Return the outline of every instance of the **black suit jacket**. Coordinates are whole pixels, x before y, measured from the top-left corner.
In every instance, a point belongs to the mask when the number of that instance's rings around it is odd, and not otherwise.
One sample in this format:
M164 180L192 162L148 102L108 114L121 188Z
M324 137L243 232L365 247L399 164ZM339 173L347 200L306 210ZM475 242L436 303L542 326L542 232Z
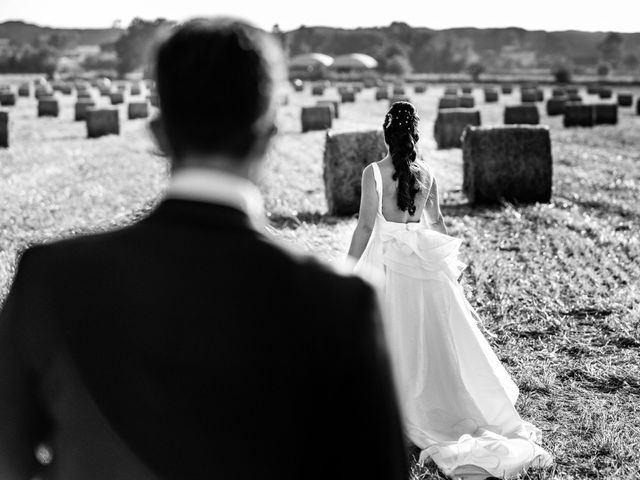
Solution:
M358 278L340 275L311 259L289 253L250 227L248 218L236 209L200 202L166 199L148 218L126 229L32 248L24 254L0 320L0 476L15 479L33 468L33 447L42 440L53 444L52 476L68 480L92 478L243 479L400 479L408 476L402 428L372 289Z

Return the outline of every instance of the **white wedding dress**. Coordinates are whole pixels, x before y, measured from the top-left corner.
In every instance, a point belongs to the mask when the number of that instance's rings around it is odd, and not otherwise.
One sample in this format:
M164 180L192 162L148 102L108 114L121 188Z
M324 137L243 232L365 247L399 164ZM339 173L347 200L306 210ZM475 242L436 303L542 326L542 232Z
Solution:
M388 222L382 215L382 179L378 165L372 163L379 202L376 223L365 251L355 268L356 272L368 277L379 277L384 285L385 329L408 438L421 449L420 463L430 456L446 475L455 478L482 479L491 476L503 478L517 474L525 467L551 465L551 455L535 443L540 440L540 431L531 424L522 420L514 407L519 391L477 326L477 315L465 298L457 279L465 266L457 259L461 240L430 229L423 213L419 223Z

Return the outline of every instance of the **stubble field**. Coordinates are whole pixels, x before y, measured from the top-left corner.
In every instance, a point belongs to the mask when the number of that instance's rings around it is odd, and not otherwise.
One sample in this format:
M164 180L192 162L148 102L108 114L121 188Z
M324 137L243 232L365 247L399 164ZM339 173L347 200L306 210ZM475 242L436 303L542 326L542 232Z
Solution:
M543 431L543 446L553 454L557 463L551 470L525 473L524 478L638 478L640 474L640 191L640 118L630 109L621 108L619 125L582 129L563 129L560 117L548 118L541 103L542 123L551 126L554 158L553 203L527 206L470 207L461 192L462 160L461 150L436 150L432 133L438 99L444 86L431 85L426 94L409 93L422 118L420 150L438 178L445 217L451 235L463 238L462 259L468 266L461 278L467 297L480 314L491 343L521 389L517 410ZM121 106L121 135L87 141L85 124L73 121L73 97L60 95L61 117L37 119L35 99L21 99L11 108L11 149L0 149L0 289L3 298L11 281L18 252L29 244L121 226L146 215L160 199L168 179L168 161L155 154L143 120L127 121ZM316 104L308 91L289 94L289 102L279 113L280 132L265 163L262 187L271 223L268 233L293 246L315 253L330 262L343 261L356 219L327 216L322 179L323 132L300 133L299 106ZM354 104L341 104L341 116L334 124L335 129L380 128L388 102L375 102L372 90L364 90ZM501 97L500 104L485 104L480 88L473 91L485 125L501 123L503 105L520 103L518 93ZM440 478L433 465L414 467L414 479ZM324 98L338 97L333 88L328 90Z

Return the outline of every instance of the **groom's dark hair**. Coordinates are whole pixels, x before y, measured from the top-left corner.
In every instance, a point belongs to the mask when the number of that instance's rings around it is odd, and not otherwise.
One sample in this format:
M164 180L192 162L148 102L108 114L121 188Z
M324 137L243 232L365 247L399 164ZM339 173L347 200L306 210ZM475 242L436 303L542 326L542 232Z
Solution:
M240 20L227 18L193 19L178 26L157 49L155 69L157 89L167 148L176 162L188 154L202 155L221 154L241 159L246 157L259 141L274 130L272 115L274 95L281 57L275 42L268 34Z

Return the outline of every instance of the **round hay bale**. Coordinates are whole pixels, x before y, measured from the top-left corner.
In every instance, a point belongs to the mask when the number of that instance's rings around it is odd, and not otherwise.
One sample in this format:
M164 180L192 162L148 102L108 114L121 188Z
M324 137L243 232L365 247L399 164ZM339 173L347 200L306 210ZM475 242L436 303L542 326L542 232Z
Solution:
M521 90L520 97L521 95L521 103L536 103L537 101L537 93L535 90L531 90L527 89L528 90Z
M463 96L464 95L471 95L473 92L473 87L469 86L465 86L461 88Z
M540 122L540 117L538 109L535 104L524 104L526 105L506 106L504 112L504 124L531 125L538 125Z
M366 131L342 132L327 132L323 160L323 177L329 215L350 216L356 214L359 209L362 171L369 163L383 159L387 152L381 129Z
M124 103L124 95L122 91L116 91L118 92L114 92L110 93L109 97L110 99L111 105L118 105Z
M75 105L75 121L85 121L87 116L87 109L95 107L95 102L90 99L79 99Z
M58 100L53 97L42 97L38 102L38 117L49 116L58 117L59 113L59 104Z
M19 86L18 91L18 95L21 97L30 97L31 89L29 84L28 83L24 83Z
M626 92L622 93L622 92L617 94L617 102L620 107L632 107L633 105L633 94L631 93Z
M563 115L565 110L565 105L568 101L568 97L554 97L547 100L546 107L546 111L548 116L552 116Z
M542 89L537 87L523 87L521 90L521 103L532 103L544 101L544 93Z
M599 95L600 90L602 87L598 85L592 84L591 84L587 86L587 93L590 95Z
M36 89L35 94L35 98L39 100L42 98L51 97L52 97L54 93L53 89L48 86L38 86Z
M348 90L350 91L345 91L341 93L341 102L344 103L354 103L356 99L354 90Z
M443 109L460 108L460 97L452 95L446 95L440 98L438 104L438 108L439 110Z
M595 105L587 104L566 102L564 109L564 116L563 123L564 127L591 127L595 125Z
M598 94L600 99L608 99L612 98L613 94L613 93L612 89L605 87L601 87L599 90Z
M450 87L446 87L444 93L445 96L458 96L458 88L454 86L448 86Z
M0 110L0 147L5 148L9 148L9 112L6 110Z
M513 91L513 86L511 85L506 84L501 86L501 92L504 94L511 94Z
M316 106L325 107L329 106L332 110L332 114L333 118L339 118L339 107L340 103L336 101L328 100L319 100L321 101L317 101Z
M153 92L147 96L147 98L150 104L155 107L159 107L159 96L156 94L158 93Z
M364 81L364 87L367 88L373 88L377 86L377 80L374 78L366 77L368 78L364 78L363 83Z
M618 122L618 105L612 103L610 104L601 104L595 104L595 125L616 125Z
M438 149L459 148L462 146L461 137L466 127L471 126L479 126L481 123L480 111L475 110L456 108L458 109L447 109L439 110L434 126L434 137L436 141Z
M88 138L97 138L103 136L112 134L119 135L120 131L119 116L119 110L116 108L88 108L86 114L86 121L88 136Z
M301 117L302 131L303 133L314 130L324 130L331 128L333 115L332 110L329 106L314 106L310 107L303 107L301 111Z
M467 127L463 136L463 190L471 204L483 204L500 203L504 201L522 203L549 202L552 194L552 154L549 128L545 126L526 126Z
M475 99L473 95L469 94L463 94L463 95L459 97L459 107L462 108L475 108Z
M139 82L135 82L131 84L130 89L130 95L135 96L141 95L142 89L141 83Z
M314 96L323 96L325 91L325 86L320 84L316 84L312 86L311 94Z
M15 106L16 104L16 94L10 91L3 91L5 92L0 92L0 105L5 106Z
M427 90L427 86L428 85L420 83L422 84L416 84L414 87L414 92L417 94L421 94L426 92Z
M576 93L569 93L568 100L570 102L581 102L583 101L582 96Z
M127 111L128 119L132 120L133 119L147 118L149 115L149 105L147 101L137 101L135 102L130 102L127 107Z
M493 103L498 102L499 98L499 95L498 90L492 87L489 87L484 89L484 94L485 102L488 103Z
M389 99L389 91L387 87L380 87L376 90L375 95L375 99L378 100L385 100Z
M400 85L396 85L393 87L392 94L395 96L401 96L406 95L406 90L404 86Z
M402 95L394 95L389 99L389 103L388 104L390 108L394 103L399 102L407 102L411 103L411 101L409 97Z

